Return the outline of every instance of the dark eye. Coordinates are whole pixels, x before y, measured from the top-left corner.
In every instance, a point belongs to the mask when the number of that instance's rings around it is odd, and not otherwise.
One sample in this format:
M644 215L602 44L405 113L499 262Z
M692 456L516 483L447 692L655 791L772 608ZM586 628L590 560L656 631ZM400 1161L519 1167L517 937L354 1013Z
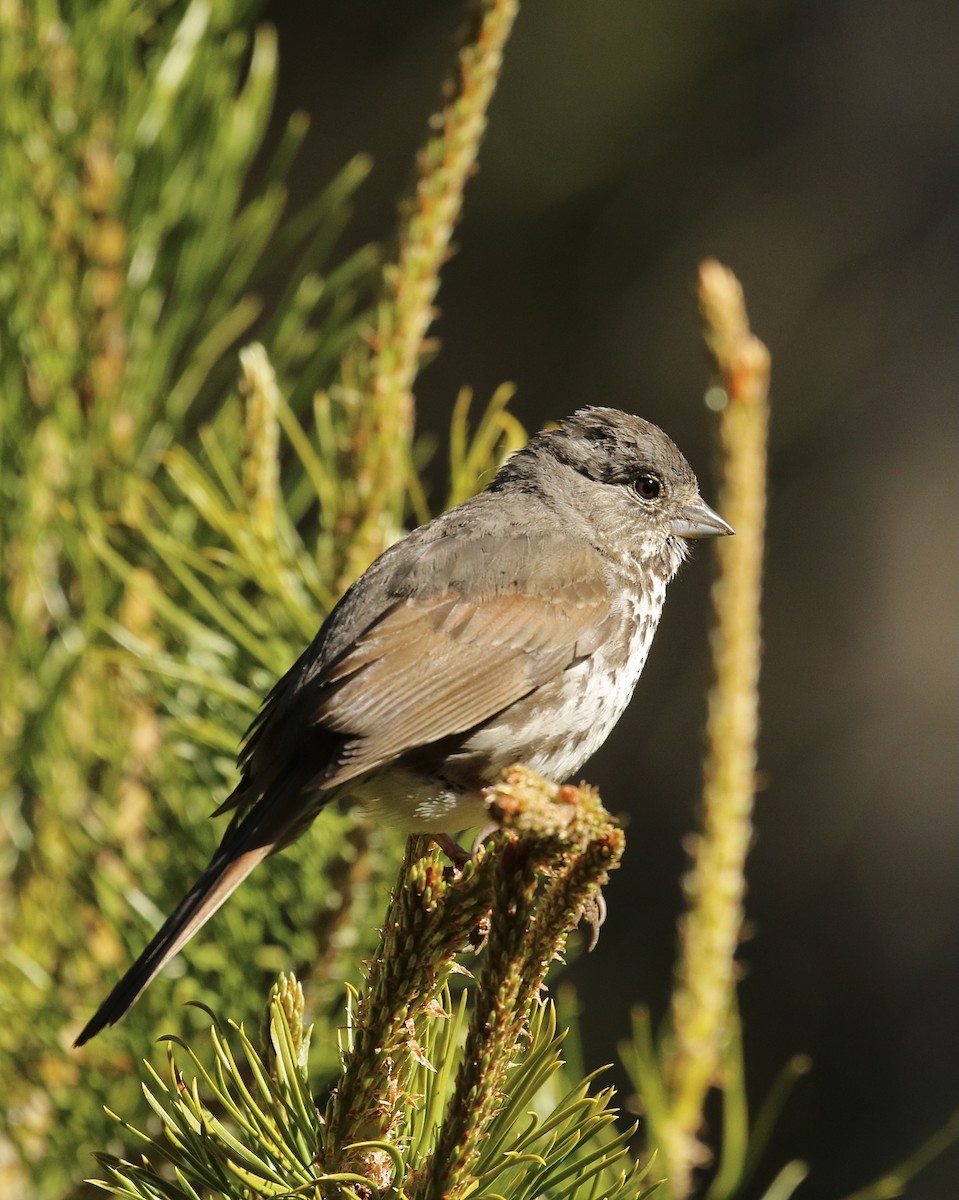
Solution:
M661 481L655 475L648 473L641 473L634 479L631 486L635 492L641 499L649 501L658 498L662 490Z

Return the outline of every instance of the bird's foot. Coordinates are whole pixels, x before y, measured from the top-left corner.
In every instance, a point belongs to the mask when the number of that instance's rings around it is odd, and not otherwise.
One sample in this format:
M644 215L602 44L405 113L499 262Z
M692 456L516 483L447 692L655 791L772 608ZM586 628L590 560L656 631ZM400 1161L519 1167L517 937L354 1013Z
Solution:
M444 833L430 835L437 846L448 856L454 867L460 870L470 861L471 855L450 836Z
M607 905L601 889L597 887L584 902L579 913L577 923L585 924L589 931L589 939L587 945L587 950L592 951L598 943L600 930L605 921L607 914Z

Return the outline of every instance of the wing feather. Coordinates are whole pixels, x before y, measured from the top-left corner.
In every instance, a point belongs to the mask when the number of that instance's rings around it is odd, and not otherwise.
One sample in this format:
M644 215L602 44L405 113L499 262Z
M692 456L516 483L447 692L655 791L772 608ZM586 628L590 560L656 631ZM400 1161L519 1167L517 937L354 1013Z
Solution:
M483 597L480 602L452 591L425 599L414 597L401 600L368 629L334 667L314 682L313 724L344 738L340 753L316 785L333 787L415 748L470 729L495 715L594 649L609 615L608 593L594 574L588 587L580 575L567 582L559 578L545 595L513 590Z
M223 808L247 809L293 765L306 772L311 795L346 782L407 753L480 725L596 649L607 637L613 617L605 560L589 543L565 537L521 531L510 536L442 537L391 563L389 551L350 592L297 663L276 686L252 729L242 756L244 779Z

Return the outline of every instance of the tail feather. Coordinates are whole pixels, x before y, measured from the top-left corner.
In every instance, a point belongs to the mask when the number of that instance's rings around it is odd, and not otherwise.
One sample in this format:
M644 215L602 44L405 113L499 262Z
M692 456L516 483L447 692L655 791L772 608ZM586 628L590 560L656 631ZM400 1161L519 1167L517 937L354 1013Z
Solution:
M141 955L121 979L76 1039L74 1046L80 1047L103 1029L119 1020L156 975L218 909L259 863L272 852L277 843L269 841L244 848L232 845L228 848L221 846L194 886L166 921Z

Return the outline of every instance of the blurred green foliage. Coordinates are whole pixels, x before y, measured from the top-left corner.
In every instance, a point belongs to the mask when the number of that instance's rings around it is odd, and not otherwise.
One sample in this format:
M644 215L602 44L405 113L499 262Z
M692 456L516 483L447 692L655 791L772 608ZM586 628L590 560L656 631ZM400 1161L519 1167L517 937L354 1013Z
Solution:
M144 1150L145 1161L124 1161L112 1155L99 1155L105 1188L113 1194L150 1200L180 1200L209 1192L233 1200L256 1196L285 1196L294 1188L306 1195L320 1195L326 1179L328 1194L362 1195L368 1178L404 1179L403 1195L431 1195L424 1174L434 1148L437 1128L452 1094L467 1023L467 991L456 1002L445 988L435 1009L419 1022L415 1064L410 1091L420 1102L404 1106L402 1126L389 1141L369 1141L355 1148L355 1169L327 1177L317 1170L316 1154L326 1132L312 1097L307 1067L313 1030L303 1026L303 996L296 981L282 977L270 996L265 1052L260 1054L242 1027L215 1022L209 1030L212 1052L201 1056L192 1048L169 1046L166 1072L151 1071L145 1092L166 1133L160 1145L131 1125L124 1124L125 1133ZM536 1005L524 1054L511 1067L500 1106L470 1177L469 1194L478 1200L556 1198L567 1200L642 1200L656 1190L647 1166L637 1166L627 1151L630 1132L617 1133L610 1087L591 1094L592 1077L581 1082L571 1079L560 1057L565 1034L558 1032L552 1004Z
M188 1029L192 1020L177 1002L200 995L243 1016L243 996L261 996L281 964L312 964L318 1006L334 999L362 938L371 941L366 835L335 812L304 844L269 866L191 954L189 984L182 964L167 974L116 1032L80 1056L68 1050L78 1024L206 860L219 832L206 816L232 784L234 751L259 698L311 635L339 586L349 502L334 468L355 458L356 405L313 398L335 382L342 350L355 342L373 293L378 256L371 248L329 265L366 163L356 159L301 213L286 213L285 175L307 126L295 116L253 187L249 171L262 147L276 80L276 41L270 29L251 31L252 6L242 0L135 3L5 5L0 8L0 102L5 116L0 158L0 721L0 1076L4 1081L0 1181L25 1195L71 1194L92 1148L113 1137L101 1105L129 1103L140 1087L130 1068L158 1027ZM272 369L253 354L243 398L237 391L237 346L254 332L269 347ZM265 315L256 291L269 279L282 293ZM267 383L275 370L285 401L270 408ZM315 528L320 514L324 532L307 547L296 530Z

